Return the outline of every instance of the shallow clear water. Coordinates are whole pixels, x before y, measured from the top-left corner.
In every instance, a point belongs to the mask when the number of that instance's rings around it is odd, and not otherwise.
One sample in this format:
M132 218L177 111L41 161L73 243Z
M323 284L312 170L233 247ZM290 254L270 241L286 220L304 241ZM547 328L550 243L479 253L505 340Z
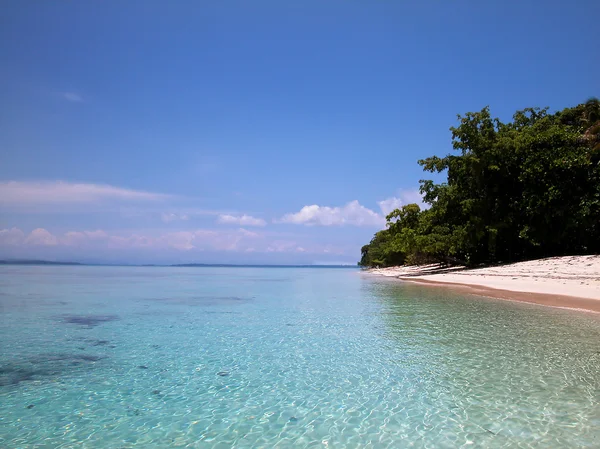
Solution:
M443 289L424 287L362 276L353 269L93 267L4 266L0 268L0 448L256 447L388 448L409 447L600 447L600 318L595 315L512 302L459 295Z

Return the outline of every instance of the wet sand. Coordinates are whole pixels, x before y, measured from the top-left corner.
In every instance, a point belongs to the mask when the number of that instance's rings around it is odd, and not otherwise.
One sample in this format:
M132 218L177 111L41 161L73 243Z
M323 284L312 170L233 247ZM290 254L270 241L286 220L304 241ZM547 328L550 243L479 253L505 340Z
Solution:
M557 257L475 269L467 269L463 267L441 268L435 265L395 267L367 270L372 274L396 278L406 282L413 282L436 286L457 288L465 293L496 298L540 304L549 306L583 310L600 313L600 255L592 256L575 256Z

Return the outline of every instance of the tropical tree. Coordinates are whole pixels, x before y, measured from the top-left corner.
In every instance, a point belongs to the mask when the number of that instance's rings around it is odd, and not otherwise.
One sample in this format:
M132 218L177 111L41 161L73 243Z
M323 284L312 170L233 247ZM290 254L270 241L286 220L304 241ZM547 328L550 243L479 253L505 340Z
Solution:
M387 229L376 234L370 244L364 247L361 262L364 266L394 264L400 261L411 263L435 260L441 262L475 264L518 260L557 255L600 252L600 100L593 98L582 104L551 114L547 108L529 108L516 112L508 124L492 117L488 107L458 117L459 125L451 128L454 153L442 157L434 156L418 161L426 172L446 173L446 182L421 181L421 193L431 208L422 212L415 203L396 210L387 216Z

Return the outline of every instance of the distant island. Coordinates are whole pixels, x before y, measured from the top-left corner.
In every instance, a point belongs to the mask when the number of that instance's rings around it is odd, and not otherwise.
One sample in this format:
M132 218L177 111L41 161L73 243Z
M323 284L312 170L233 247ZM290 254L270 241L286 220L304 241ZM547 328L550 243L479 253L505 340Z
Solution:
M188 264L174 264L168 266L177 267L234 267L241 268L245 267L254 268L356 268L356 265L315 265L284 265L262 264L213 264L193 263Z
M85 265L78 262L63 262L57 261L35 260L0 260L0 265Z
M366 267L382 267L436 263L446 265L464 265L470 267L559 256L600 254L600 100L593 98L584 103L552 114L545 108L528 108L514 113L512 121L505 123L491 116L489 108L459 116L459 126L451 128L453 147L458 153L441 157L433 156L418 162L426 172L447 174L447 182L436 183L432 180L422 180L420 189L427 207L424 211L416 204L405 205L387 215L387 227L375 234L370 243L362 247L359 265Z

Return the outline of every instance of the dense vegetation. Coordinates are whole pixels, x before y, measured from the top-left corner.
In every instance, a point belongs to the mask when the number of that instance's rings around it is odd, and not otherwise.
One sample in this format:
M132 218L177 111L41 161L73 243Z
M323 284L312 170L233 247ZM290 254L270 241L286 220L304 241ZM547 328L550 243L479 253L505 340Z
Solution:
M514 261L560 255L600 253L600 100L592 99L585 103L550 115L548 109L530 108L515 113L512 122L504 123L490 115L489 108L459 117L459 126L451 128L453 147L458 153L441 157L434 156L417 162L428 172L443 172L447 174L447 182L437 184L430 180L422 180L420 189L429 208L422 210L415 204L406 205L387 215L387 228L376 233L371 242L363 247L360 266L385 266L429 262L476 264Z

